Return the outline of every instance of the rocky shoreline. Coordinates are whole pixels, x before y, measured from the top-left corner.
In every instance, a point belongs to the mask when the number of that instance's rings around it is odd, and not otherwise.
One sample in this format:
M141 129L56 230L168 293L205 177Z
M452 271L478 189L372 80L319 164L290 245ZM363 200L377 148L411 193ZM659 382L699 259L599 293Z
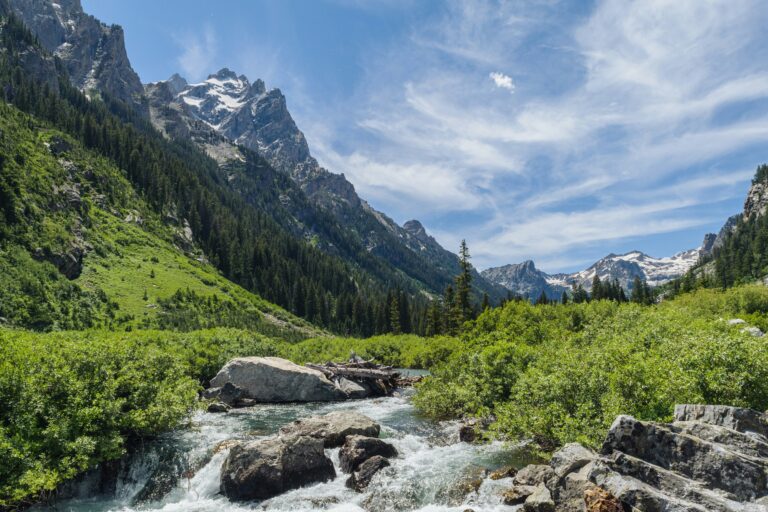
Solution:
M712 511L735 512L768 512L768 417L763 413L747 409L715 405L678 405L675 410L675 420L669 424L639 421L629 416L619 416L614 422L599 453L575 443L569 444L554 453L548 465L534 465L523 468L514 476L513 487L506 492L504 498L506 505L521 505L525 512L617 512L631 510L654 512L697 512Z

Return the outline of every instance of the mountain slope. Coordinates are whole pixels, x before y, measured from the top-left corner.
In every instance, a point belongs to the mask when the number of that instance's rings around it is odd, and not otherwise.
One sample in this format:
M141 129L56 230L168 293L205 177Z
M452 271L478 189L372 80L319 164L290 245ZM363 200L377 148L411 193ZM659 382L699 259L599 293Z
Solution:
M0 316L7 325L43 330L54 329L80 329L90 327L191 329L216 326L244 327L293 339L316 334L319 330L221 277L215 269L203 261L202 254L191 241L188 226L165 222L139 197L120 171L107 160L85 149L64 134L30 118L13 107L0 103L0 195L3 207L0 217Z
M380 258L431 292L440 293L459 271L458 256L440 247L432 237L422 237L423 225L410 223L413 229L399 226L386 215L375 210L357 195L353 186L343 175L335 174L321 167L311 155L306 139L293 120L287 108L286 99L279 89L267 90L262 80L251 82L245 77L225 68L198 84L189 84L177 74L165 81L146 85L146 89L150 102L150 113L153 124L170 137L190 137L223 165L228 161L241 159L234 145L250 149L264 158L276 169L290 176L316 207L332 215L342 229L353 235L367 252ZM477 296L487 292L494 301L504 296L504 290L488 282L475 272ZM322 234L305 232L306 236L320 235L321 247L330 247ZM229 146L215 135L221 136L233 146Z

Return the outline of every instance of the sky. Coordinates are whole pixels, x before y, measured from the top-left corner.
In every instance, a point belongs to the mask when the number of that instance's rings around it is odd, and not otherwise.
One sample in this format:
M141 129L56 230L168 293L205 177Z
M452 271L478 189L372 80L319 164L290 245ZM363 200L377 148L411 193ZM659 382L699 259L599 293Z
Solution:
M756 166L768 159L768 11L760 0L527 1L335 0L184 0L83 0L84 10L105 22L123 25L130 61L144 82L162 80L177 72L194 83L225 66L283 91L294 119L306 136L313 155L332 172L344 173L364 199L400 223L416 217L443 246L454 251L465 237L478 269L531 259L547 272L580 270L607 254L641 250L658 258L699 246L706 232L717 232L727 217L740 211Z

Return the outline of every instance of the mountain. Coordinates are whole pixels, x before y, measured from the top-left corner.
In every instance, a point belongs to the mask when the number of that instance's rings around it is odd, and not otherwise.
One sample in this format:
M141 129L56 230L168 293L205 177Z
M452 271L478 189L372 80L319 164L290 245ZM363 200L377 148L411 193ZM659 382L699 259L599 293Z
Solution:
M640 251L632 251L622 255L610 254L584 270L570 274L560 273L551 275L537 269L532 261L486 269L481 273L485 278L506 288L514 294L534 300L544 291L550 299L559 299L563 291L570 290L573 286L582 285L587 291L591 290L593 278L597 275L601 281L618 280L620 285L626 290L630 290L634 278L638 277L652 286L658 286L679 277L698 262L702 254L702 248L682 252L670 257L654 258ZM705 243L713 244L705 237Z
M107 26L83 11L80 0L8 0L14 12L35 35L42 46L62 61L73 84L86 93L104 93L124 102L145 115L148 109L140 79L131 66L125 49L123 29L117 25Z
M352 184L341 174L335 174L322 167L312 156L305 136L298 128L287 107L286 99L279 89L267 89L262 79L250 82L248 78L225 67L199 84L190 84L177 74L164 81L147 84L145 89L150 105L150 117L154 126L171 138L190 138L225 168L243 158L243 147L261 156L275 169L289 176L318 211L330 214L345 233L345 237L357 240L364 251L383 260L430 293L440 293L459 271L458 257L440 246L425 230L421 223L414 220L400 226L385 214L376 210L358 196ZM308 239L313 239L325 250L341 254L346 258L355 258L333 243L327 234L312 228L313 222L305 207L299 208L285 200L283 205L299 222L288 221L294 226L300 226L301 235ZM486 293L494 300L502 298L506 292L474 271L476 296Z

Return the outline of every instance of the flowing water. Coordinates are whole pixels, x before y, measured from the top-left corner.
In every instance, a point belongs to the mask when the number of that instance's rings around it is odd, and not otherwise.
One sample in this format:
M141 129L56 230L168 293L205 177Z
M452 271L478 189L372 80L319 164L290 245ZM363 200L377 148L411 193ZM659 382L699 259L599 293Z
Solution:
M400 396L325 404L262 405L221 414L197 413L190 428L168 434L141 447L123 466L117 479L116 491L107 496L94 496L93 483L86 480L79 484L78 497L53 504L55 510L85 512L128 511L207 512L253 510L302 512L312 510L385 512L398 511L461 512L469 508L478 511L514 510L501 504L501 492L512 484L509 478L494 481L486 476L488 471L507 465L521 467L529 462L520 449L500 443L473 445L458 442L456 422L434 423L419 417L410 402L410 390L404 390ZM337 468L337 477L332 481L291 491L269 500L256 503L234 503L219 494L220 469L228 451L226 441L234 439L256 439L274 434L284 425L300 417L330 412L335 410L355 410L372 418L383 426L381 436L396 446L400 456L391 460L392 465L379 472L365 493L357 493L345 487L346 477L338 468L338 449L327 451Z

